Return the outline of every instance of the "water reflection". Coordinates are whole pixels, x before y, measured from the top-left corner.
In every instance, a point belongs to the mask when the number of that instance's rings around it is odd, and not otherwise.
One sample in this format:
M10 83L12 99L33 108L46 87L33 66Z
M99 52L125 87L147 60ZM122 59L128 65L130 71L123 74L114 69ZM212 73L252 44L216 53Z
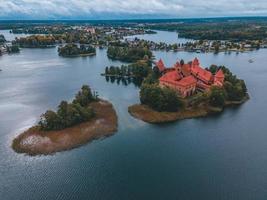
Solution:
M114 84L115 82L118 85L128 86L128 85L132 84L137 87L139 88L141 86L143 79L141 78L128 77L114 76L105 76L105 78L106 82Z

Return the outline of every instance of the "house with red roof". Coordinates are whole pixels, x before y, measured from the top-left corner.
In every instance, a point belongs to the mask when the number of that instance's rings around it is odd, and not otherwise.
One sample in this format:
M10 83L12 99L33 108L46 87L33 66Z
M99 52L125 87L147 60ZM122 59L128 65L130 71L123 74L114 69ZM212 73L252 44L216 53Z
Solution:
M217 73L214 75L209 71L200 66L199 60L196 57L193 61L186 64L183 62L176 62L172 68L166 68L161 58L157 63L156 61L156 66L163 75L159 79L160 86L165 87L173 88L183 97L190 96L194 94L196 90L203 91L209 90L211 86L223 87L224 79L225 77L223 72L220 68Z

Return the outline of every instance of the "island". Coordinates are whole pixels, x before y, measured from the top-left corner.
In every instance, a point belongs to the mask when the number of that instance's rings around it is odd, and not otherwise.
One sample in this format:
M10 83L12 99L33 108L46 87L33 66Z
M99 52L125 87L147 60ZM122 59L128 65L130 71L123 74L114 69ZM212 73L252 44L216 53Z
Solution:
M86 45L81 45L79 46L75 44L68 44L64 46L59 48L58 49L59 56L66 57L70 57L87 56L92 56L96 55L96 51L95 47L94 47L90 45L84 46Z
M12 147L16 153L24 153L32 156L37 155L47 155L75 148L85 144L93 140L113 135L117 130L117 116L112 104L107 101L98 98L97 92L92 92L88 85L84 85L80 91L77 94L74 100L70 103L63 101L60 104L56 112L49 110L42 115L38 125L32 127L18 136L13 140Z
M201 67L199 61L196 57L194 60L186 64L183 60L179 61L171 68L166 68L162 60L155 63L155 66L152 72L143 82L140 91L140 104L133 105L128 108L129 113L134 117L149 123L162 123L171 122L184 119L202 117L212 114L222 112L225 107L242 104L249 99L245 82L231 73L229 69L224 66L219 66L213 65L205 69Z
M150 59L152 56L152 52L146 47L136 47L122 46L118 46L122 44L120 43L113 46L109 46L107 52L108 59L109 58L113 60L118 60L126 62L135 62L139 60L144 59L146 56L146 59Z
M13 42L12 40L12 44L17 45L22 48L48 48L55 47L56 43L56 42L55 38L51 35L31 35L31 36L16 38Z

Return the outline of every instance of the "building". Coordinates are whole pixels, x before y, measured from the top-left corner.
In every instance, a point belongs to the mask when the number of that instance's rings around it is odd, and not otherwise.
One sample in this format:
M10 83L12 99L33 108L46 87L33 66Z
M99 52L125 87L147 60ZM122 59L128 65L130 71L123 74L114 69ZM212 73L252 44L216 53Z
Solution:
M156 61L156 66L161 74L163 72L167 69L166 68L161 58L157 63Z
M87 27L86 29L85 27L85 31L88 33L93 34L91 35L96 34L96 32L95 28L91 27Z
M183 97L190 96L194 94L196 90L203 91L209 90L211 86L223 87L224 79L225 77L223 72L220 68L214 76L210 71L206 70L200 66L199 60L196 57L193 61L186 64L182 61L177 63L171 68L166 68L161 58L156 64L156 68L157 66L162 75L159 80L160 86L169 87L174 89Z

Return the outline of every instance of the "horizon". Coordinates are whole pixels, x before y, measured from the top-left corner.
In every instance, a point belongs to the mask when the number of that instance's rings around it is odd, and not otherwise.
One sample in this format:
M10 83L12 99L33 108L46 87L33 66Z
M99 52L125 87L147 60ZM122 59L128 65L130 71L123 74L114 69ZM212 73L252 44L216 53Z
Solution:
M121 19L117 18L111 19L78 19L72 18L74 19L59 19L61 18L55 19L0 19L0 22L27 22L31 21L36 22L41 21L123 21L162 21L175 21L194 20L200 20L221 19L226 19L224 20L233 19L245 19L243 20L250 19L263 19L267 18L267 15L263 16L221 16L215 17L217 16L211 17L195 17L175 18L125 18Z
M141 0L130 0L126 1L120 0L78 0L80 1L70 0L65 3L61 0L48 0L44 1L34 0L29 1L27 0L2 0L0 3L1 14L0 12L0 20L80 20L116 20L165 19L177 19L200 18L213 18L236 17L267 17L267 2L263 0L257 0L252 2L248 0L237 0L231 3L231 4L224 0L218 0L214 2L211 0L186 0L173 0L169 1L165 0L153 0L148 2L144 2Z

